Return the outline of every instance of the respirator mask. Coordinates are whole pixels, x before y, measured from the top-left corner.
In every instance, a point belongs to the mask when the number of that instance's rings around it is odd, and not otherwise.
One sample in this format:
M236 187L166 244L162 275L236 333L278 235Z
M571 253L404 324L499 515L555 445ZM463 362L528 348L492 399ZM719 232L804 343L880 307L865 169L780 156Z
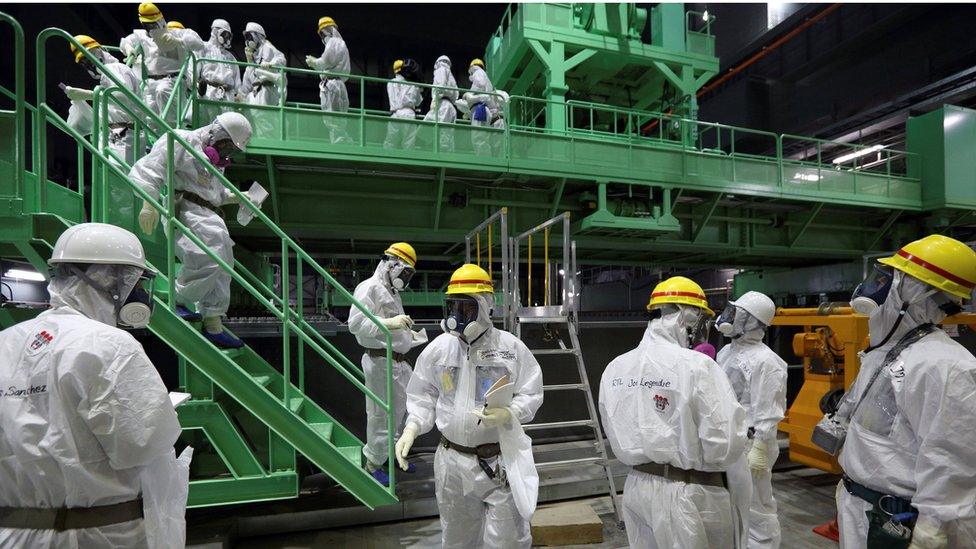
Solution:
M225 49L229 49L232 44L232 33L225 30L216 30L216 39L219 45Z
M154 305L152 298L156 273L137 267L125 265L116 265L115 286L98 284L87 273L76 266L72 265L71 272L85 281L89 286L110 296L114 304L117 327L129 329L140 329L148 326Z
M388 271L388 275L391 286L398 291L404 290L407 286L415 273L415 269L411 267L402 260L392 256L387 256L383 259L391 264Z
M856 313L870 316L873 312L877 310L887 297L892 287L894 276L893 268L878 264L873 266L871 273L855 288L851 298L850 304Z
M245 46L252 50L256 49L260 46L261 38L259 34L254 32L244 32Z
M485 310L489 294L479 294L478 296L464 295L457 295L449 296L445 299L444 318L441 322L441 327L443 331L460 338L470 344L484 333L491 327L490 310Z

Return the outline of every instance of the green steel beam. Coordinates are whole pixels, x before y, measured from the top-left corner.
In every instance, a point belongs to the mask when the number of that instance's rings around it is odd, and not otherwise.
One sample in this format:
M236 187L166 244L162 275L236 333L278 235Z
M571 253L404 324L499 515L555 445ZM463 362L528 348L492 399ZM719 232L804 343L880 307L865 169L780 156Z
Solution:
M232 504L255 503L280 499L297 497L299 489L299 479L296 472L277 472L266 475L249 477L199 480L191 480L187 507L196 508Z
M433 228L436 232L440 227L440 220L443 203L443 196L446 168L442 168L438 171L437 178L437 189L435 201L435 210Z
M699 225L691 239L692 244L697 243L697 242L707 226L719 203L723 196L723 193L716 193L707 206L705 216L699 221Z
M277 172L274 159L271 155L266 155L267 175L270 189L273 218L276 223L280 223L279 200L279 196L277 184Z
M559 204L562 198L566 183L566 178L560 178L555 195L553 199L551 207L549 213L550 218L554 217L556 213L559 209Z
M809 214L801 227L794 236L789 246L794 247L810 226L823 207L823 202L815 205L813 209Z
M203 431L232 474L237 477L264 475L264 470L256 457L244 441L220 404L212 401L198 401L186 402L177 408L182 429L199 429Z
M874 250L876 245L878 245L903 212L900 210L894 210L888 217L882 226L880 227L871 243L865 248L867 251Z

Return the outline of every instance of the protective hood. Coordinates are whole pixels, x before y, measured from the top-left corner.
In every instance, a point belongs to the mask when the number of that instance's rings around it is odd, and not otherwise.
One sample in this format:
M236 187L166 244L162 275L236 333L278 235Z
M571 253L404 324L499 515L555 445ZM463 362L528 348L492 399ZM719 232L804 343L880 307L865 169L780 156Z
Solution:
M448 56L442 55L435 61L434 68L439 68L443 67L447 68L451 68L451 62Z
M75 310L92 319L114 327L118 325L118 321L116 303L108 291L96 288L82 277L74 274L53 276L48 286L51 306L55 308L65 306ZM119 303L124 303L142 275L143 270L135 267L106 264L92 264L83 269L86 276L95 284L105 289L119 289Z
M911 276L896 270L891 290L883 303L869 318L870 344L875 347L887 337L889 338L882 348L893 346L909 331L923 324L930 323L937 324L947 316L932 297L938 290ZM892 328L898 320L901 310L907 304L904 317L892 333Z
M644 339L653 342L669 342L684 348L689 348L689 329L694 327L703 312L695 307L680 305L672 305L667 308L672 312L662 312L662 316L651 320L645 333Z
M389 274L391 265L390 261L384 261L380 260L374 270L373 278L377 280L386 288L392 292L394 291L391 283Z
M486 292L481 293L463 294L463 296L474 299L478 304L478 312L475 320L458 325L456 318L453 326L450 322L450 318L443 319L441 322L441 327L444 332L455 336L465 343L472 344L484 340L483 336L489 332L493 327L493 323L491 319L491 313L493 305L493 294Z

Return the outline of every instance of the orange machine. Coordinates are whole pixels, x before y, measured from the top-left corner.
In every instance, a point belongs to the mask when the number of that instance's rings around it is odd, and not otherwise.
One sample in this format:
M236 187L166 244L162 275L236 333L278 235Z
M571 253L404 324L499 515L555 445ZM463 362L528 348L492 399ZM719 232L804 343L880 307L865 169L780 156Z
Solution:
M778 428L789 434L790 460L833 473L840 473L841 469L835 458L822 451L810 441L813 429L823 416L821 401L829 395L839 396L838 390L846 391L856 378L860 363L857 353L868 346L868 317L854 313L850 307L838 307L831 304L825 304L818 308L778 309L772 326L797 326L802 330L793 337L793 352L803 359L804 383ZM976 313L963 313L946 319L942 325L965 324L976 330Z

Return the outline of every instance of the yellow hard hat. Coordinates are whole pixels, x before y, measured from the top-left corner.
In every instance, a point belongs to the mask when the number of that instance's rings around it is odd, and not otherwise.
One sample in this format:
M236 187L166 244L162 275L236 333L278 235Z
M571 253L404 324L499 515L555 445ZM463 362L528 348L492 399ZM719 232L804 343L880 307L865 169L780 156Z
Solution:
M176 21L168 21L167 24L167 28L170 29L185 29L184 25L180 22Z
M479 66L483 68L485 67L484 61L479 58L475 58L470 62L469 67L478 66Z
M385 250L385 254L397 257L408 263L411 268L416 268L417 258L416 252L412 246L405 242L398 242L392 244Z
M92 49L101 47L100 43L88 35L77 35L73 38L86 49L90 51ZM84 55L82 51L76 48L74 44L70 44L70 50L74 57L75 62L78 63Z
M140 23L149 23L158 21L163 18L161 11L151 2L144 2L139 5L138 11Z
M336 22L330 17L326 16L320 18L318 22L317 32L321 32L325 27L333 26L337 27Z
M393 73L398 74L401 70L404 64L404 61L400 59L394 61L393 66Z
M493 292L493 284L490 276L485 270L478 266L473 264L464 264L453 273L449 282L446 294L448 295Z
M675 276L661 282L652 291L647 307L648 312L659 305L670 304L679 304L695 306L706 311L709 316L714 316L714 312L710 309L703 289L695 282L685 277Z
M879 259L880 263L893 267L938 289L964 299L969 299L976 284L976 251L960 241L941 235L933 234L905 245L891 257Z

